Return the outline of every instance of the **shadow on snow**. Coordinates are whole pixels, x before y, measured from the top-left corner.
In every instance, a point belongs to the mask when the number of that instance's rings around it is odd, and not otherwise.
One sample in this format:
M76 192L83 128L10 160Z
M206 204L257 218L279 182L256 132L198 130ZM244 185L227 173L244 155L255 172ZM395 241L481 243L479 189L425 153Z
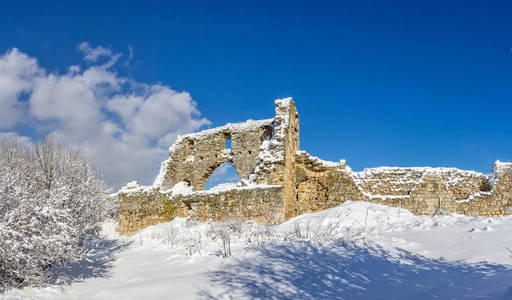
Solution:
M79 261L56 266L51 268L49 271L56 280L53 284L70 284L74 282L80 282L90 278L109 278L113 263L117 258L117 253L128 248L131 243L120 239L116 239L112 240L108 239L98 239L94 246L90 247L89 252L86 257Z
M201 299L236 299L242 297L253 299L428 299L512 299L512 268L508 266L481 263L477 264L470 264L459 261L448 261L441 259L431 259L399 249L391 253L374 244L364 243L346 243L342 240L337 240L330 243L301 242L278 244L270 244L262 248L249 249L243 258L233 258L224 265L221 270L211 272L208 276L211 288L204 288L199 295Z

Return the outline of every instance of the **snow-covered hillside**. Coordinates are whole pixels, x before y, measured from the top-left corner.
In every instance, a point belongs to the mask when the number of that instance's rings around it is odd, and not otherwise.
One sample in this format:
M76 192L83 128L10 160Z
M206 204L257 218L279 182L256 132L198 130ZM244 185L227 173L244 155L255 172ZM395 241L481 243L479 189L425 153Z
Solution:
M446 216L415 216L403 209L363 202L346 202L341 206L321 212L301 215L278 226L270 227L251 222L205 223L182 219L150 227L131 237L117 237L114 225L104 226L105 241L89 256L91 260L59 270L67 274L60 284L46 287L11 290L0 296L7 299L312 299L512 299L512 217L494 218L452 215Z

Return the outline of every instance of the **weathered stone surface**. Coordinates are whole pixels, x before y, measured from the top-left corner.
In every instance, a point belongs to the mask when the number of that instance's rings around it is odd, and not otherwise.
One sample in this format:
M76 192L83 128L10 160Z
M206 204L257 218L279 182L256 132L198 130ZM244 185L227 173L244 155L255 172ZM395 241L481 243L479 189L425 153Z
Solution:
M285 220L283 212L284 201L283 200L283 190L281 186L269 186L254 188L250 187L246 188L240 188L219 192L211 192L195 193L188 195L178 195L172 198L173 205L182 209L177 210L176 216L185 217L189 217L203 221L210 219L221 221L226 221L231 219L242 220L246 220L250 219L259 222L269 224L279 224Z
M295 157L296 163L295 173L296 203L297 210L293 214L297 215L308 212L313 212L337 206L347 200L364 199L363 195L350 176L350 170L343 162L334 166L324 166L321 161L313 158L310 155L303 152L298 152Z
M160 193L158 188L150 190L138 191L131 193L118 193L119 205L120 227L120 234L122 235L126 234L130 235L139 229L160 223L172 220L176 215L174 208L170 203L168 195Z
M179 182L185 181L198 190L204 189L204 185L214 170L224 162L231 162L242 179L247 179L257 165L257 159L263 139L268 138L271 133L272 129L271 125L272 119L260 121L248 121L248 123L233 124L229 124L225 126L204 131L199 134L193 134L181 136L171 149L170 157L162 186L164 188L170 188ZM226 148L227 140L231 140L231 148Z
M269 224L276 224L302 213L313 212L336 206L348 200L363 200L409 209L412 213L429 215L441 212L448 212L470 215L503 216L511 213L512 199L512 163L495 162L493 177L489 178L481 173L450 168L404 168L392 167L370 168L360 172L353 172L345 161L335 162L324 161L299 150L299 117L292 99L275 100L275 116L271 119L233 124L181 136L170 149L169 159L162 163L162 169L153 186L143 187L132 183L118 192L120 204L120 234L129 234L151 225L170 220L175 217L188 217L200 220L253 220ZM238 186L220 191L204 191L204 185L214 170L224 162L231 162L243 181ZM231 147L226 148L227 140L231 140ZM188 190L178 189L188 185Z
M129 235L140 229L163 222L169 221L176 217L188 217L203 221L213 219L218 221L237 220L254 220L258 222L269 224L278 224L284 221L283 194L281 186L265 186L254 188L239 188L218 192L205 191L196 193L172 195L170 191L161 192L159 188L149 190L119 193L120 207L120 234Z

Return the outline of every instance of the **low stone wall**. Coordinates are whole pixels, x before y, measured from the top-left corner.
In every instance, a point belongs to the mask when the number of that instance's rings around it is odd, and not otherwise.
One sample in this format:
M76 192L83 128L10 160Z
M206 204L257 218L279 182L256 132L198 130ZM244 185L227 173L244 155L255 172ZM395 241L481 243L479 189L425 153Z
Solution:
M472 171L461 170L454 168L411 168L389 167L383 167L379 168L368 168L361 172L355 172L351 175L365 193L376 195L409 195L415 188L418 183L426 179L425 176L439 178L454 196L456 200L461 200L466 199L471 195L484 189L490 190L490 184L488 179L484 174Z
M146 227L171 220L176 217L187 217L201 221L212 220L219 221L236 220L241 221L252 220L271 225L278 224L284 221L284 206L282 186L258 186L254 187L243 187L222 191L200 191L173 195L171 191L162 192L158 189L150 189L136 188L130 192L120 192L118 196L120 200L120 235L131 235L135 232Z
M119 192L117 196L119 200L119 230L121 235L132 235L135 231L160 223L170 221L176 216L174 207L169 200L169 195L160 193L160 189L155 189L135 190L131 192Z
M351 175L363 193L365 200L405 208L416 214L430 215L441 211L468 215L495 216L509 215L508 209L512 204L512 186L508 179L512 170L512 165L497 162L495 166L501 166L499 171L495 170L493 176L489 178L481 173L450 168L385 168L367 169L362 172L356 172Z
M176 216L184 217L188 217L202 221L210 219L218 221L237 220L243 221L252 220L271 225L278 224L284 221L284 207L282 193L282 187L278 186L268 186L255 188L239 188L218 192L203 191L182 195L177 195L172 198L172 203L178 207L187 209L178 209Z
M364 197L360 190L356 185L350 175L351 171L343 162L330 164L301 151L296 153L295 158L296 200L297 201L295 215L299 215L305 213L318 211L337 206L347 200L363 199Z
M282 186L271 186L265 185L242 187L220 191L197 191L173 194L170 190L162 193L159 188L149 188L136 187L118 194L120 202L120 234L132 234L136 231L152 225L171 220L175 217L188 217L203 221L210 219L219 221L234 220L252 220L268 224L278 224L291 217L305 213L318 211L337 206L347 200L373 202L407 209L416 214L423 215L432 215L439 212L455 213L478 216L509 216L512 205L512 163L495 163L493 176L489 178L480 173L448 168L377 168L367 169L361 172L353 172L343 161L336 163L323 161L304 152L298 152L295 156L295 184L296 196L294 201L288 209L289 215L285 215L287 205Z
M510 215L512 206L512 163L504 163L496 162L493 169L493 177L491 181L492 186L489 192L484 191L475 193L465 200L457 201L457 213L476 216L480 215L493 216L503 216Z
M509 209L512 205L512 164L496 162L493 175L489 178L481 173L450 168L409 168L387 167L366 169L361 172L352 172L344 162L336 163L323 161L304 152L296 152L296 168L297 206L301 208L297 213L313 212L338 205L346 200L375 202L387 205L405 208L416 214L425 215L431 215L441 211L468 215L495 216L503 216L511 214Z

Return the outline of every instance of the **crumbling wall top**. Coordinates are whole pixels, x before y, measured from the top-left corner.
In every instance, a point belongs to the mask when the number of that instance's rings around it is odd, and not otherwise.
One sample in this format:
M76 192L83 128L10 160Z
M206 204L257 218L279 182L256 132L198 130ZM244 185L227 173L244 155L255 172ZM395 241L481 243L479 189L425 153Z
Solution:
M229 123L223 126L205 130L195 133L180 135L177 140L170 148L170 157L162 163L160 172L153 185L165 189L169 189L179 182L186 182L196 190L203 190L208 177L224 162L231 162L242 180L248 182L266 184L267 180L256 179L257 175L251 176L273 164L284 161L285 140L290 126L290 113L297 115L291 98L275 100L276 111L275 118L255 121L251 120L240 123ZM298 123L296 127L298 141Z
M169 152L171 153L175 152L182 144L183 140L187 139L196 140L207 139L219 133L224 133L228 132L232 134L236 133L240 133L257 130L263 126L269 126L273 122L274 118L268 118L270 119L258 120L254 120L250 119L244 122L236 123L228 123L222 126L217 127L200 131L195 133L191 133L179 135L175 143L169 147Z
M502 162L499 160L498 160L494 163L493 168L493 173L496 174L501 174L512 171L512 162Z

